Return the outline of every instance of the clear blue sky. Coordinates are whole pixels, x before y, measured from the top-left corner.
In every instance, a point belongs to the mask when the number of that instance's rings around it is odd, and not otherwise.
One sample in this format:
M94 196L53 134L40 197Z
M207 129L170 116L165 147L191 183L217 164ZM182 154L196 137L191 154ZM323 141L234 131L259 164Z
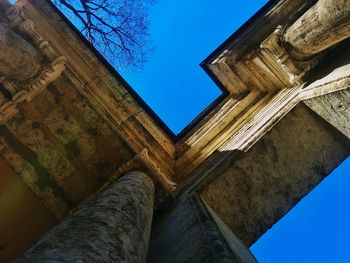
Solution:
M350 198L350 158L349 158L330 175L324 180L308 195L303 199L285 216L276 224L251 247L252 251L261 263L350 263L350 243L349 239L350 235L350 206L349 202Z
M187 125L221 94L221 91L198 65L259 9L268 1L266 0L241 1L237 0L179 0L175 1L165 0L157 0L156 4L150 9L150 35L155 49L140 72L130 71L119 71L130 84L171 129L176 134Z

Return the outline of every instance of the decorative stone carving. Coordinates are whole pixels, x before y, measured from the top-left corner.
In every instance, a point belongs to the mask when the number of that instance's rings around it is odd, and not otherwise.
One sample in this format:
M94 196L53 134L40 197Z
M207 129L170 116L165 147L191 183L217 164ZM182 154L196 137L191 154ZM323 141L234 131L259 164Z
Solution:
M151 170L151 174L153 174L157 175L160 180L161 180L163 184L169 191L173 191L176 187L176 183L175 183L171 180L164 174L156 163L149 155L149 151L145 148L131 159L127 162L119 167L117 171L114 174L106 183L101 189L104 189L115 181L123 174L136 169L141 169L144 167L146 167Z
M0 61L1 59L0 67L0 71L3 76L10 77L20 81L24 81L33 77L37 74L41 66L40 63L41 58L39 54L35 48L29 43L17 34L10 29L6 23L0 23Z
M16 104L10 100L1 92L0 93L0 124L6 121L10 118L17 113L17 111Z
M42 91L53 81L60 75L65 68L66 60L65 56L59 56L56 52L50 45L35 29L33 21L26 18L21 7L14 5L10 6L5 13L6 21L0 22L0 83L1 87L0 110L0 124L4 123L17 112L16 107L18 103L31 100Z
M163 201L167 197L169 192L172 192L176 189L177 185L166 176L156 164L156 163L149 155L149 151L145 148L140 152L132 157L132 158L120 166L118 168L110 178L95 192L86 197L84 201L72 208L69 212L69 214L73 214L83 206L85 205L85 203L94 198L98 195L102 193L117 181L124 174L137 170L142 171L146 171L147 174L155 176L154 181L160 180L165 188L157 188L155 199L155 209L158 209L157 205Z
M266 64L275 69L274 71L277 71L277 75L288 79L290 83L296 84L300 84L299 80L305 73L317 65L318 61L316 58L305 60L298 60L294 58L290 55L285 47L283 38L284 34L286 28L282 26L278 26L274 32L264 41L262 42L260 51L262 54Z
M347 0L320 0L306 12L296 21L292 24L284 27L280 25L261 45L261 52L265 60L264 62L271 67L277 72L279 76L284 75L288 78L290 83L296 84L300 84L299 79L308 71L318 64L319 57L322 52L342 41L350 36L350 2Z

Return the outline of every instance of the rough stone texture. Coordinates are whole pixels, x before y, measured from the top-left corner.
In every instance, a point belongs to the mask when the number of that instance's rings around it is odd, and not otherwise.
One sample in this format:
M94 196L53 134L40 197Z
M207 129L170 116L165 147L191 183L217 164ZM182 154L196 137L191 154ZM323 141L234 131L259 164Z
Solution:
M101 194L95 199L91 200L75 213L58 226L51 231L41 240L35 245L21 256L15 262L89 262L123 262L127 263L138 262L144 262L147 256L149 237L153 212L154 186L152 181L146 174L136 171L132 171L118 179L111 187Z
M152 169L167 178L173 163L172 157L174 146L168 137L127 91L122 80L87 46L82 41L50 5L48 1L25 1L16 1L23 9L23 16L33 21L40 41L47 40L52 49L42 43L39 48L28 34L11 26L11 30L1 23L0 28L0 71L17 85L13 86L4 84L0 88L0 104L13 100L19 112L0 127L0 156L11 169L18 185L27 190L28 201L12 198L9 191L4 191L5 196L1 195L1 204L6 208L6 199L18 200L10 208L14 213L7 213L2 229L7 229L10 222L18 222L19 215L18 211L32 211L27 223L22 221L27 227L12 227L13 240L11 244L17 243L22 249L37 240L39 236L65 217L69 212L96 192L103 185L118 176L130 160L143 150L149 151L148 159L142 165ZM36 73L37 64L47 64L50 56L66 56L67 62L65 71L36 97L29 101L18 101L9 93L14 89L28 88L27 81L21 81ZM4 5L9 8L10 4L3 0L0 7L0 19L4 21ZM48 224L47 214L53 218L54 223ZM7 232L0 232L0 236L8 239ZM35 220L42 223L42 227L36 227ZM19 250L14 251L9 249L8 253L16 254ZM0 121L5 119L0 109ZM39 87L44 82L38 81Z
M40 67L40 56L36 49L28 42L22 38L14 32L4 23L0 22L0 68L1 76L9 76L16 79L21 80L25 80L30 78L34 76L38 71Z
M235 256L235 257L239 263L257 263L257 259L255 257L251 252L236 236L221 219L211 208L210 206L206 205L206 207L215 221L222 234L226 240L228 244Z
M117 168L132 158L133 154L128 146L122 140L108 125L76 89L72 83L62 76L32 101L21 106L20 112L6 123L0 127L0 154L24 181L38 196L43 203L60 221L72 207L79 203L91 193L95 191L114 174Z
M318 75L320 69L328 65L326 75L334 70L334 66L340 67L344 65L344 58L348 58L346 52L349 48L349 41L343 41L340 45L334 46L324 55L317 56L317 59L304 61L304 54L299 54L302 58L292 56L290 48L282 40L286 32L284 26L289 27L287 40L292 44L298 42L297 48L304 48L306 53L315 46L319 53L319 46L325 49L350 35L349 21L349 1L339 0L301 0L286 0L284 1L270 1L266 7L204 61L202 65L212 76L228 90L230 96L219 105L182 139L177 144L177 157L175 165L175 177L179 184L178 189L190 181L189 177L200 177L197 172L201 166L205 166L209 158L232 138L237 137L240 127L247 126L252 136L245 139L254 143L254 138L260 138L260 132L253 132L258 125L254 124L255 119L260 118L261 128L267 123L272 123L279 119L273 113L273 108L279 108L277 115L284 111L288 111L294 106L290 99L297 103L299 96L284 98L270 110L264 110L265 106L277 98L286 93L305 81L305 86L310 86L314 82L305 76L317 75L322 79L326 76ZM338 65L334 65L333 60L343 59ZM321 89L315 88L314 93L320 92ZM316 6L312 7L316 2Z
M38 198L7 163L0 157L0 231L0 262L8 262L14 259L16 254L17 255L22 252L33 244L33 240L37 240L42 235L50 229L57 223L54 217L42 204Z
M304 103L342 133L350 139L350 89L344 90L317 97L304 101Z
M153 115L142 101L133 96L134 91L128 88L125 82L99 54L85 41L82 41L83 37L77 33L72 27L57 11L51 1L32 0L34 1L19 0L18 4L23 6L25 14L28 18L34 21L35 27L42 37L48 41L60 56L66 57L67 61L66 68L63 74L69 81L71 86L76 89L83 95L83 99L90 102L93 108L98 112L100 121L107 123L126 143L136 154L146 149L149 153L150 161L145 161L145 165L150 169L154 169L154 163L156 163L158 172L156 175L165 187L169 189L173 187L173 182L171 182L174 150L175 150L174 143L162 128L152 116ZM114 142L113 138L110 142Z
M231 250L216 224L197 195L189 195L185 194L167 211L156 218L152 232L148 262L153 263L176 263L189 262L193 263L200 262L239 262Z
M210 59L217 68L211 72L219 79L226 79L231 100L217 106L216 113L202 121L202 128L197 125L176 152L176 144L159 128L151 117L128 92L123 81L77 36L67 23L50 5L50 1L32 0L19 0L28 18L33 20L38 31L52 46L57 53L67 58L66 69L61 77L31 102L22 104L17 115L0 128L0 156L5 162L37 196L46 208L60 221L73 208L107 181L116 170L136 155L145 150L149 152L148 158L142 159L154 178L159 178L167 189L174 190L173 179L178 179L178 189L189 182L188 178L213 155L231 143L233 148L222 150L231 156L231 150L244 149L257 141L286 112L296 105L298 96L283 96L291 90L286 74L258 52L260 44L278 26L297 20L286 34L295 38L286 38L294 46L296 55L313 54L336 43L349 35L349 2L344 0L321 0L301 18L296 19L317 0L295 0L275 1L261 12L224 45ZM224 174L205 189L203 195L214 209L247 245L253 242L323 178L348 154L348 150L337 137L330 133L306 111L306 107L299 106L275 129L238 161L229 162L218 168L217 174ZM209 220L192 205L181 204L164 217L166 222L160 225L164 231L155 237L161 252L158 261L174 260L193 261L199 260L216 262L225 260L229 252L222 252L222 237L213 238L212 224L205 224ZM76 234L73 241L86 249L95 246L85 254L92 257L88 261L96 261L94 252L101 247L107 250L104 239L98 238L94 240ZM75 247L69 246L65 233L60 227L77 228L70 220L54 231L69 253L74 253ZM95 227L99 230L105 227L104 220L111 222L112 218L100 218L100 213L91 215L86 218L77 213L79 219L95 219L85 225L101 224ZM49 213L42 206L36 207L34 201L26 209L33 209L31 221L36 216ZM36 232L15 228L14 237ZM324 59L319 66L311 70L312 74L319 71L320 66L333 65ZM13 210L26 211L23 207L26 203L21 200ZM346 46L339 50L342 54L333 57L346 57ZM113 202L101 208L108 214ZM218 250L211 250L216 241L220 243ZM9 216L6 221L16 220L19 216ZM52 253L58 256L57 249L53 247ZM233 166L226 172L225 165ZM114 234L110 239L121 239ZM219 163L207 162L214 167ZM39 244L48 245L46 239ZM111 255L119 252L112 249ZM108 256L108 252L100 256Z
M238 158L233 158L229 160L216 171L217 177L203 189L201 196L240 239L248 246L253 243L323 179L349 155L350 149L343 136L325 122L311 111L304 104L300 104L294 109L246 153L241 153ZM224 166L229 168L224 170Z
M285 41L292 47L292 51L297 54L305 57L309 57L324 50L349 37L350 35L350 2L347 0L320 0L311 8L293 24L287 29L285 36Z

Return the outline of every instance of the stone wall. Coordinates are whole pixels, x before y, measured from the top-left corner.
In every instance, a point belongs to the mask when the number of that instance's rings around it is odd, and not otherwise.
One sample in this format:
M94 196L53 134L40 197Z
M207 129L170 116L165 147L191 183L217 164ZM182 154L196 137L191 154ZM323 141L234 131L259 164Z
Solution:
M0 159L6 169L1 169L1 175L0 188L5 190L0 193L0 211L10 210L0 219L0 247L4 247L0 252L0 262L6 262L6 259L16 254L30 245L54 225L65 217L70 210L98 189L114 174L118 167L130 160L133 155L132 151L108 125L87 101L63 75L32 101L21 105L18 113L5 124L0 126ZM9 185L6 178L10 180L14 191L10 191ZM19 222L19 226L14 227L13 222ZM11 238L6 233L11 228Z
M39 197L47 208L60 220L64 217L68 210L80 202L90 193L97 190L116 170L122 164L126 162L132 157L132 153L126 145L82 96L78 92L72 84L61 76L57 81L30 103L24 104L20 107L20 112L0 128L0 154L17 173L21 178Z
M216 224L197 195L189 195L185 194L180 198L169 208L156 218L154 224L152 231L148 262L157 263L198 262L235 262L239 262L232 251Z
M304 103L333 126L336 128L346 136L350 139L350 89L340 91L317 97L304 101Z
M295 205L348 156L350 151L349 144L345 137L302 104L299 104L268 133L247 152L239 154L237 158L228 159L221 169L216 170L217 177L203 188L201 196L241 240L248 246L252 244ZM229 167L226 171L223 167Z

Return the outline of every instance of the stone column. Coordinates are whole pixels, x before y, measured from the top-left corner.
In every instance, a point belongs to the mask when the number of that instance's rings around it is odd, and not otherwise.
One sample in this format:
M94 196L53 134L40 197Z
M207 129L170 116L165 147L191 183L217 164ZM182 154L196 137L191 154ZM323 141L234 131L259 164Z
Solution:
M36 75L40 68L40 55L32 45L9 28L6 23L0 21L0 76L9 76L17 80L26 80Z
M336 44L350 36L350 0L320 0L313 6L286 30L284 37L286 43L289 48L288 53L298 59L306 59Z
M133 171L126 174L119 179L108 189L86 204L62 223L47 234L35 245L14 262L33 262L37 263L42 262L124 262L130 263L135 262L145 262L148 250L148 246L153 212L154 190L154 186L152 181L144 172Z

